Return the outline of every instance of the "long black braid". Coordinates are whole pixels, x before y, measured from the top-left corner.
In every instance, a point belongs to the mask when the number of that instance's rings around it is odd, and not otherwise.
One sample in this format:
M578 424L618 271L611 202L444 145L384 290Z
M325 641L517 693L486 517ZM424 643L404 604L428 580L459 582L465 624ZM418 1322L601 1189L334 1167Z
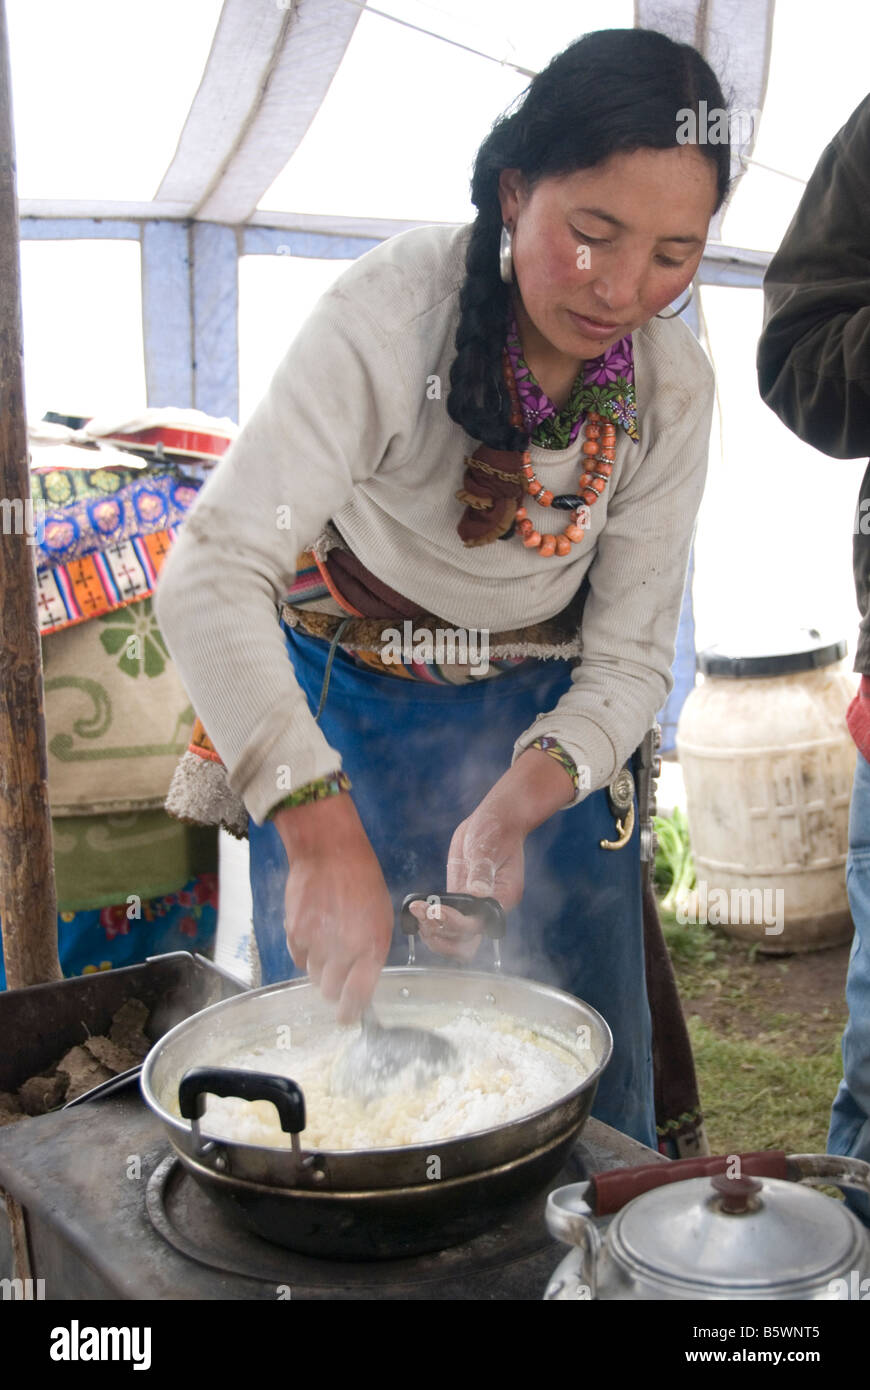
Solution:
M510 400L502 377L502 356L511 303L511 287L500 279L498 252L503 222L497 187L502 169L520 169L530 191L540 179L593 167L616 153L629 153L641 148L667 149L678 145L679 111L697 109L706 100L708 112L726 106L716 75L697 51L650 29L601 30L585 36L556 56L532 81L514 112L501 115L477 153L471 184L471 201L478 211L471 231L466 258L466 276L460 294L460 318L455 341L457 352L451 367L447 412L472 437L496 449L525 450L529 435L510 424ZM728 193L731 151L727 142L698 144L697 149L715 164L719 207Z

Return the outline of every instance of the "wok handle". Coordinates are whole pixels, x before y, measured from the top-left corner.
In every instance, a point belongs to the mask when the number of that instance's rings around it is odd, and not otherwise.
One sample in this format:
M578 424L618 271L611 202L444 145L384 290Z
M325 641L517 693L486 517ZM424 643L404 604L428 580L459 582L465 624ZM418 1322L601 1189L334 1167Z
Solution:
M599 1217L615 1213L635 1197L656 1187L695 1178L730 1173L738 1161L740 1176L768 1177L786 1180L789 1176L787 1155L781 1151L759 1151L735 1155L724 1155L651 1164L595 1175L590 1178L586 1200L593 1214Z
M407 895L403 901L400 914L400 925L405 935L414 936L419 932L419 923L410 910L410 905L418 901L451 907L470 916L481 917L485 934L492 940L501 940L505 935L506 927L504 910L499 902L491 897L480 897L464 893L446 893L430 894L415 892Z
M204 1113L206 1093L224 1097L235 1097L250 1101L261 1100L273 1102L277 1110L282 1130L295 1135L304 1130L306 1121L304 1095L297 1083L287 1077L232 1068L210 1067L203 1066L189 1069L184 1073L179 1084L178 1098L181 1116L192 1122L198 1121Z

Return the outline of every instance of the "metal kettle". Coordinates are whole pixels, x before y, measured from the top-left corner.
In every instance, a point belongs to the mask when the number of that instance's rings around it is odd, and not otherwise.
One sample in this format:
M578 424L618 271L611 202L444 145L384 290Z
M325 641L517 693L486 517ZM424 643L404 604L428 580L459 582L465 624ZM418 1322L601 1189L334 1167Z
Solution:
M574 1248L554 1272L544 1300L870 1300L870 1232L846 1205L811 1188L829 1184L870 1194L870 1163L827 1155L790 1155L772 1151L660 1163L598 1175L586 1182L560 1187L547 1197L546 1220L551 1234ZM594 1217L613 1216L603 1237Z

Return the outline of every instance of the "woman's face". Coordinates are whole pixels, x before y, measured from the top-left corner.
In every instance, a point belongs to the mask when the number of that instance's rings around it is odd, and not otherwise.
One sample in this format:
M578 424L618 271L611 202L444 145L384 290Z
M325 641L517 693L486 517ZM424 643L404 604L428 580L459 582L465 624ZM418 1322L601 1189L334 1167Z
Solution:
M688 145L666 150L645 150L615 155L591 169L540 180L530 192L519 170L503 170L498 187L504 224L510 228L521 325L541 339L533 345L577 361L595 357L681 296L691 282L701 258L718 194L713 162Z

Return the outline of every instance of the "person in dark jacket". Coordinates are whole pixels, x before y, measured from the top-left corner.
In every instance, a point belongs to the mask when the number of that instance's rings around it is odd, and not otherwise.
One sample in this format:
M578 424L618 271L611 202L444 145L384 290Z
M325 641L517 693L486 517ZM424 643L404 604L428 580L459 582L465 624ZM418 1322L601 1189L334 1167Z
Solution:
M821 155L782 244L770 263L764 282L765 318L757 358L759 388L764 401L798 437L830 457L848 459L870 455L870 99L868 95ZM859 691L849 708L846 719L858 750L850 814L847 885L855 932L846 985L849 1018L843 1039L844 1076L833 1104L827 1151L870 1161L870 463L862 480L853 530L853 558L856 593L861 617L854 669L862 675ZM849 1198L854 1209L870 1226L870 1199L862 1195Z

